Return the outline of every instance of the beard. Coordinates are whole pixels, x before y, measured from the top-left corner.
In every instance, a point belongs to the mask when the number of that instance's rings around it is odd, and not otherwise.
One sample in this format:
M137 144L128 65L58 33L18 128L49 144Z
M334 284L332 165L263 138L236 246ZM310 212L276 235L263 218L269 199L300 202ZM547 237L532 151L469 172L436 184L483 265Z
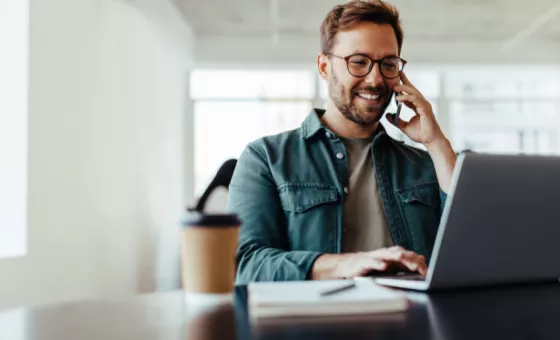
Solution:
M337 108L345 118L361 126L368 126L379 122L387 107L390 103L392 93L385 85L379 86L365 86L359 87L359 84L351 89L347 89L340 82L331 68L331 77L329 81L329 97ZM357 103L357 101L362 101L358 98L358 92L366 92L379 95L380 104L372 105L368 105L364 103Z

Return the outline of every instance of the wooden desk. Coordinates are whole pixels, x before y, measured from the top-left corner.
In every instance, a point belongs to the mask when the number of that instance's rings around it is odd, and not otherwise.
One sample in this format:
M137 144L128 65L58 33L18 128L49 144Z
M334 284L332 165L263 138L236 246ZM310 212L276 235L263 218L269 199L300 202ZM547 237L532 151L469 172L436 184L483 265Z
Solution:
M285 320L256 325L251 325L247 316L245 287L237 287L234 305L205 313L184 304L182 291L138 296L134 298L106 301L93 301L33 309L14 309L0 312L0 338L8 340L87 340L176 339L219 340L236 339L299 339L303 340L320 339L438 339L493 339L504 340L527 339L560 339L560 284L441 293L428 295L422 294L411 295L413 302L408 312L402 314L336 318L327 320Z

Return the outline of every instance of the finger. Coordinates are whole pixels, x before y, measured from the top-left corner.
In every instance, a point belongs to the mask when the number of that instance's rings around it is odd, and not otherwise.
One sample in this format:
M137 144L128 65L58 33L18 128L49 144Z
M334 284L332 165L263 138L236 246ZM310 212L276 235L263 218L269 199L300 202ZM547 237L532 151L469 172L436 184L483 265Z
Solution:
M395 123L396 115L392 113L388 113L387 116L387 120L395 126L400 130L406 134L409 135L408 130L410 125L412 127L419 118L418 114L414 116L408 121L405 121L399 118L398 119L398 120L395 125Z
M415 88L411 86L407 85L397 85L393 87L393 91L398 93L399 94L412 94L421 95L421 93Z
M408 102L414 104L414 106L420 106L424 105L429 104L423 97L419 97L418 95L414 94L402 94L402 93L396 96L397 101L404 103Z
M388 265L385 261L377 259L371 258L368 262L366 268L369 270L378 270L382 271L386 269Z
M403 85L411 86L412 88L416 89L415 87L410 81L406 75L404 71L402 71L399 76L401 80Z
M407 107L414 111L416 110L416 106L412 103L407 101L404 101L403 104Z
M364 257L365 260L361 264L359 272L358 271L357 276L362 276L367 274L371 272L372 271L384 271L388 268L388 263L382 260L369 257Z
M400 247L394 247L390 248L380 249L372 252L366 253L373 258L380 260L386 261L399 262L404 259L409 254L406 254L406 250Z
M427 116L425 115L431 116L433 112L432 104L428 101L421 97L414 95L402 94L396 97L398 101L404 103L407 107L411 108L414 112L422 116Z
M415 95L411 95L405 94L407 95L400 94L402 95L397 96L397 101L402 103L407 107L413 110L414 112L416 109L416 104L411 101L413 99L406 96L413 96ZM416 98L415 96L414 98Z
M412 262L417 266L416 269L420 274L425 275L426 275L427 271L427 267L425 257L421 255L417 254L413 252L408 252Z
M417 259L413 261L403 260L402 263L404 265L411 271L417 272L423 275L427 274L427 267L425 263L425 261L422 261L418 259Z
M406 83L403 82L403 84L399 84L393 87L393 91L400 93L403 92L411 94L415 94L423 98L424 97L420 91L413 85L410 82Z
M387 115L386 117L388 122L392 124L398 128L400 130L404 129L404 125L407 123L403 121L403 120L399 118L397 122L395 124L395 120L397 116L397 115L393 113L387 113Z
M402 259L413 258L417 258L422 261L425 261L425 258L423 256L411 251L407 250L400 246L392 246L394 247L380 249L378 250L366 253L376 259L398 261Z
M403 259L398 262L394 261L390 261L388 264L388 267L394 266L401 270L407 270L412 272L416 272L424 276L426 275L427 271L427 267L423 261L414 261L406 259Z
M423 275L425 275L427 271L427 267L425 264L425 262L419 259L410 260L408 259L404 259L399 262L399 264L410 271L415 272L417 272Z
M376 253L371 255L386 261L392 261L400 263L406 266L409 270L414 271L425 272L426 270L425 258L413 252L405 250L400 247L393 247Z
M424 276L426 276L428 272L428 266L425 261L424 259L423 264L419 269L419 273Z

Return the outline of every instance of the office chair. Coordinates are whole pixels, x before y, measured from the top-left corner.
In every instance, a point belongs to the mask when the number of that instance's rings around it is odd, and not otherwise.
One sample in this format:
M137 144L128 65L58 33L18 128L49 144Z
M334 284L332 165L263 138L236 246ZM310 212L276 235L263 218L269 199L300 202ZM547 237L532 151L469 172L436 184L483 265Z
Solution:
M213 192L219 187L223 187L227 190L228 189L237 163L237 159L229 159L223 163L217 172L214 178L208 186L200 198L197 204L194 208L188 208L189 211L204 211L205 206L208 199Z

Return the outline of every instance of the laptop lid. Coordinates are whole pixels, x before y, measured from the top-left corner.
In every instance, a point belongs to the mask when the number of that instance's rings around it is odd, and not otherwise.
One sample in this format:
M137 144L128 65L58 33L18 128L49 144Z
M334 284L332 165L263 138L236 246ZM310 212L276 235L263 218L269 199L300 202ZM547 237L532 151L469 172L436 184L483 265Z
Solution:
M471 153L464 153L459 156L441 221L430 264L430 271L427 278L429 290L458 287L542 281L557 281L560 276L560 187L560 157L516 155L494 155Z

